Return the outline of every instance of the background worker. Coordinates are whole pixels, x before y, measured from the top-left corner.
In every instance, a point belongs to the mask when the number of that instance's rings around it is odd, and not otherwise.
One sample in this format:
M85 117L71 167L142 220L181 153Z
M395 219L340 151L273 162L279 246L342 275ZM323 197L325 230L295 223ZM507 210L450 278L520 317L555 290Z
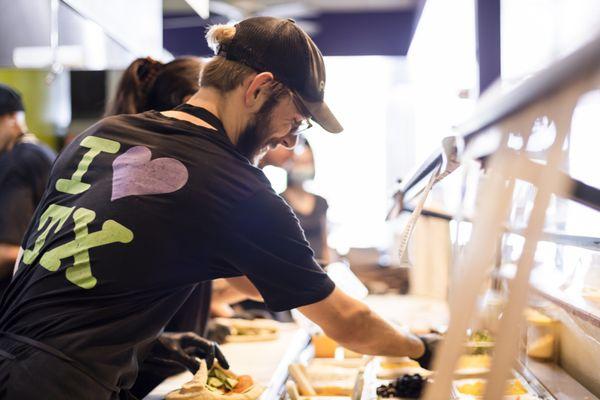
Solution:
M55 155L48 147L39 142L35 136L28 132L25 116L25 110L21 96L16 90L0 83L0 298L11 279L22 239L45 189L47 180Z

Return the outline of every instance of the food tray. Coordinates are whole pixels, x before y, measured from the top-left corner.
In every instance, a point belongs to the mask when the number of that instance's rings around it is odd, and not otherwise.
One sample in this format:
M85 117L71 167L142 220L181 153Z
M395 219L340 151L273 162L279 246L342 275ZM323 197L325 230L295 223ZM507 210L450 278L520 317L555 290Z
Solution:
M463 400L480 400L484 398L482 396L463 394L458 391L458 388L460 385L485 381L485 379L479 378L471 378L469 379L461 379L453 381L452 386L452 395L454 399ZM528 382L519 375L515 373L513 380L518 380L522 385L527 392L526 394L514 395L508 395L503 397L503 400L539 400L540 398L536 393L536 391L530 386Z
M378 379L377 376L378 365L377 361L372 361L367 367L361 377L363 387L359 398L362 400L384 400L376 395L376 390L378 386L391 383L394 379ZM513 370L514 379L518 379L528 392L526 395L504 396L503 400L534 400L549 399L553 397L540 396L539 392L533 388L531 384L522 376L517 372ZM469 379L458 379L454 381L449 400L480 400L484 397L460 394L456 389L456 383L461 382L467 382L481 380L481 378L471 378ZM385 398L391 400L406 400L401 398Z

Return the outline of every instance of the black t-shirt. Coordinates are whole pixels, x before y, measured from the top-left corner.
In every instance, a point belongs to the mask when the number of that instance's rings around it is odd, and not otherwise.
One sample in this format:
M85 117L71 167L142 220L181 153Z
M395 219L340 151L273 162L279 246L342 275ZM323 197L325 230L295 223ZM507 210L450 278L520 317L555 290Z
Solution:
M0 243L16 245L20 245L35 210L44 192L54 157L52 151L38 142L34 137L28 136L16 143L11 150L0 153Z
M265 176L237 151L224 133L166 117L156 112L106 118L86 131L65 149L55 162L46 191L24 241L25 252L14 278L0 304L0 329L33 338L58 349L83 364L101 380L125 388L130 387L135 377L138 361L143 358L150 342L154 340L198 282L219 278L246 275L260 291L269 307L274 310L284 310L320 301L333 292L334 284L317 264L291 210L271 188Z
M212 281L205 281L198 284L181 307L177 311L165 328L165 331L174 332L193 332L201 336L206 336L207 332L207 327L210 317L210 308L212 293Z
M48 148L38 142L33 135L27 135L19 140L11 150L0 153L0 244L20 245L36 208L43 194L54 157L54 153ZM4 270L0 282L0 297L12 278L12 264L1 266Z

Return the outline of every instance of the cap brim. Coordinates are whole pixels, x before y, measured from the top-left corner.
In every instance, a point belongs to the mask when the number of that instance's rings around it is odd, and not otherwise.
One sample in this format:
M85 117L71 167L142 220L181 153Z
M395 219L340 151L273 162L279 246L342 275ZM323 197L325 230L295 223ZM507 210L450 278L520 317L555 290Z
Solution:
M331 133L339 133L343 131L343 127L342 126L337 119L333 114L325 102L310 102L306 100L300 96L298 96L307 110L310 114L312 119L322 127L322 128Z

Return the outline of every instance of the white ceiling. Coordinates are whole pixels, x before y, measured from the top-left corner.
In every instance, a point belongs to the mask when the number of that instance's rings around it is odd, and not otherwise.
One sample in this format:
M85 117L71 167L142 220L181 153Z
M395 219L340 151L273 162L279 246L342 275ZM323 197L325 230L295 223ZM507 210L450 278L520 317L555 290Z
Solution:
M255 0L211 0L212 7L216 12L216 9L229 9L234 10L245 16L257 14L267 14L275 16L299 16L322 11L373 11L411 9L415 7L418 0L263 0L259 1ZM163 9L165 13L171 13L192 12L192 10L185 0L163 0Z

